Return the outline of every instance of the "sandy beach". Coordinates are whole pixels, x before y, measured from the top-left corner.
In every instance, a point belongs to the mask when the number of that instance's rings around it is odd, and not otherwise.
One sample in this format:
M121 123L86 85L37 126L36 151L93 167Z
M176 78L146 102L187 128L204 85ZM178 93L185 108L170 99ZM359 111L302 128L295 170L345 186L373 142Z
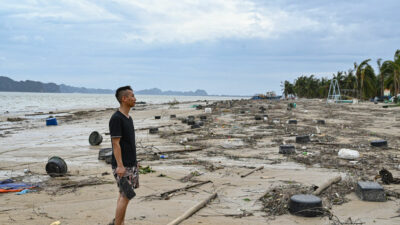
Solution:
M296 100L296 108L287 110L288 101L248 100L235 100L219 102L211 101L187 102L174 105L169 104L137 105L132 112L135 126L138 158L142 167L150 166L154 172L140 175L140 188L135 191L137 195L128 207L125 224L167 224L216 191L218 197L180 224L305 224L309 225L328 224L342 224L346 221L361 222L365 224L400 224L400 184L382 184L381 179L376 179L385 189L388 201L384 202L373 202L361 201L354 192L354 184L360 180L373 181L383 167L390 171L395 178L400 177L400 131L399 108L382 108L382 104L367 102L356 104L337 104L327 105L324 100ZM0 224L50 224L58 220L63 224L108 224L114 217L118 189L111 172L111 166L98 159L99 149L111 147L108 125L109 118L116 109L109 108L92 110L52 112L59 122L59 126L45 126L44 120L10 122L9 128L0 137L0 177L39 185L35 192L19 195L12 193L0 193ZM313 188L338 175L342 176L342 181L325 190L321 196L323 205L331 215L309 218L291 215L282 201L290 193L311 193ZM67 176L52 178L46 174L45 165L51 156L58 156L64 159L68 166ZM354 160L339 159L338 152L342 147L359 151L360 157ZM194 129L180 120L192 115L200 122L200 115L206 116L201 127ZM104 137L100 146L91 146L87 140L92 131L97 131ZM291 155L278 154L281 144L294 144L297 152ZM372 140L388 140L388 147L383 149L369 146ZM294 139L300 135L310 135L311 143L297 144ZM196 184L200 185L166 194L162 193ZM159 127L159 134L149 134L150 127ZM264 167L244 177L240 177L260 166ZM212 114L204 113L204 106L212 109ZM289 119L296 119L298 124L287 124ZM192 105L202 105L203 109L195 109ZM7 115L1 115L0 120L7 121ZM325 124L317 124L315 120L325 120ZM255 115L262 115L262 120L255 120ZM42 113L45 119L50 114ZM162 116L157 121L154 116ZM178 118L169 118L174 114Z

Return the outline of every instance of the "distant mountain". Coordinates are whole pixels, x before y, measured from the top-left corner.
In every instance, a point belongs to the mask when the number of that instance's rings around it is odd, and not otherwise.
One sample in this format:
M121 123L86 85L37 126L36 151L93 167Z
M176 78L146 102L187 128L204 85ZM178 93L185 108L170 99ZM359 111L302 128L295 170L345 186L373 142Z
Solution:
M59 85L61 94L62 93L95 93L106 94L115 93L115 91L114 90L104 89L96 89L81 87L75 87L62 84L60 85Z
M76 87L64 85L65 84L58 85L54 83L43 83L41 82L28 80L24 81L15 81L9 78L4 76L0 76L0 91L9 92L32 92L55 93L114 93L114 90L102 89L93 89L81 87Z
M169 91L163 91L157 88L151 88L153 89L148 89L137 91L135 91L135 94L144 95L168 95L187 96L208 96L207 92L204 90L199 90L199 89L193 92L194 91L183 91L185 92L177 91L173 91L167 90Z
M0 77L0 91L11 92L43 92L56 93L60 93L60 88L57 84L53 83L43 83L35 81L28 80L24 81L20 81L18 82L11 79L7 77L1 76Z
M32 92L55 93L87 93L114 94L116 90L104 89L96 89L80 87L75 87L62 84L58 85L54 83L44 83L37 81L25 80L27 81L15 81L9 78L4 76L0 76L0 92ZM149 89L135 91L135 94L150 95L167 95L190 96L208 96L207 92L203 90L189 91L182 92L178 91L163 91L157 88Z

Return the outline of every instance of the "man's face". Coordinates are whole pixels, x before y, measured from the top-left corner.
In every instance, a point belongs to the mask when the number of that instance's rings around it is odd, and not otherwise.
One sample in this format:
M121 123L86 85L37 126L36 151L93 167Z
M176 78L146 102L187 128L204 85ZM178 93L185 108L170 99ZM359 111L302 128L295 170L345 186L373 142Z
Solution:
M134 94L133 91L129 90L127 90L127 94L122 97L122 102L128 106L130 107L134 107L136 102L136 99Z

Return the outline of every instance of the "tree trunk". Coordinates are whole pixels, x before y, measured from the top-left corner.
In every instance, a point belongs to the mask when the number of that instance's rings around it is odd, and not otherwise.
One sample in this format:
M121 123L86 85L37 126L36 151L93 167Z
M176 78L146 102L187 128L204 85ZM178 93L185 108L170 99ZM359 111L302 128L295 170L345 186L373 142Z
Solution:
M381 71L381 96L384 96L384 83L383 74Z
M398 75L398 71L396 71L394 72L396 80L395 85L396 89L395 94L396 97L399 92L399 80L397 79L399 79Z
M397 95L396 94L397 89L396 86L396 76L394 71L393 76L393 87L394 91L393 96Z

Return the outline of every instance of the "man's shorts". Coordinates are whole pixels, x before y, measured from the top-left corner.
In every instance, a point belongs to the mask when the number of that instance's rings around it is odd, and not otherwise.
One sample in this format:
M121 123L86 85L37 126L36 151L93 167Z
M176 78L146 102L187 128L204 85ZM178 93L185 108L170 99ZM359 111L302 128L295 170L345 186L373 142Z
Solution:
M139 172L138 167L125 167L126 170L123 176L127 178L128 182L132 187L134 189L139 188ZM118 187L119 187L120 179L116 172L116 168L111 170L113 171L113 174L117 182ZM122 193L120 188L120 193Z

